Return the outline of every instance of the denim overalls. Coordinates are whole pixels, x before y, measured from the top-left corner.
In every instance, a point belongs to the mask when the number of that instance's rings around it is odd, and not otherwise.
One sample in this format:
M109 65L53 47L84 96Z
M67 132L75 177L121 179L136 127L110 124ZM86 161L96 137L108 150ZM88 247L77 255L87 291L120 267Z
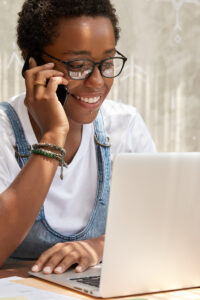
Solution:
M34 259L38 257L41 253L59 242L82 240L88 239L105 234L105 228L109 193L111 168L110 155L110 145L104 129L103 117L101 110L99 113L94 123L95 139L97 157L98 173L98 180L96 200L95 205L87 226L79 232L73 235L65 236L57 232L50 227L46 220L44 212L44 207L42 207L35 222L30 231L24 240L14 252L11 257ZM21 169L28 159L28 155L30 154L30 146L26 140L23 128L17 114L11 105L5 102L0 104L0 108L5 111L9 119L13 129L16 141L16 159ZM18 152L21 156L17 155Z

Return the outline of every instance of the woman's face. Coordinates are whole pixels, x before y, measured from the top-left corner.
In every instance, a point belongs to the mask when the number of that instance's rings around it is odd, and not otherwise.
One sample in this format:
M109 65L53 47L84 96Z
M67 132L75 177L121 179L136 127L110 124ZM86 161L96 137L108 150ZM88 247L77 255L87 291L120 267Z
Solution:
M113 27L111 22L108 18L100 17L95 17L95 18L83 16L75 18L61 20L58 27L58 37L55 38L52 44L45 47L44 51L55 57L65 61L73 59L89 59L95 62L99 62L104 59L115 55L115 39ZM66 114L70 120L80 124L84 124L92 122L95 119L101 105L110 90L114 79L102 77L98 68L99 67L95 67L93 74L88 78L84 80L75 80L69 79L65 64L49 58L44 53L43 58L47 61L53 61L55 64L55 69L62 71L65 75L64 76L69 80L68 89L70 93L65 106ZM88 99L94 103L87 103Z

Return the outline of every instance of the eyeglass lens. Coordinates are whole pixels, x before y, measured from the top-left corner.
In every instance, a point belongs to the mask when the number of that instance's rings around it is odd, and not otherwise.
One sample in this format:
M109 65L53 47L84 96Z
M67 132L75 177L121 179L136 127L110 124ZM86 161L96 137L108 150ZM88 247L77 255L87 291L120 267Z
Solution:
M84 79L88 77L93 72L94 66L92 62L84 60L77 60L72 62L68 63L68 70L69 74L72 79ZM101 74L105 77L112 78L118 76L122 69L124 64L123 59L119 58L111 58L103 61L100 65Z

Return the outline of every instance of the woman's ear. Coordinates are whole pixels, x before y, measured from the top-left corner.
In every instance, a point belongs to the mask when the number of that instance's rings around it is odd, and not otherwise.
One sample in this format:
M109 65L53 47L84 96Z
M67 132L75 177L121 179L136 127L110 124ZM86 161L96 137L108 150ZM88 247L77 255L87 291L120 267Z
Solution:
M28 54L28 50L26 49L22 49L21 54L24 60L25 60Z

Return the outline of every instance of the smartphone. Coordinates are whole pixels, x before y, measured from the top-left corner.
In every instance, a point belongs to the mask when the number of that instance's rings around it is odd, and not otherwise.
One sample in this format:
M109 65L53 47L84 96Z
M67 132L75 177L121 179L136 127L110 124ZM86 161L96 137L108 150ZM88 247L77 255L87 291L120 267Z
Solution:
M66 86L64 85L59 85L57 91L56 90L57 96L62 105L64 105L66 101L69 94L69 92ZM29 69L29 61L30 57L33 57L35 60L38 66L45 64L46 62L43 61L41 57L37 56L37 57L33 55L28 55L25 60L24 67L23 65L22 71L22 75L25 79L25 71Z

